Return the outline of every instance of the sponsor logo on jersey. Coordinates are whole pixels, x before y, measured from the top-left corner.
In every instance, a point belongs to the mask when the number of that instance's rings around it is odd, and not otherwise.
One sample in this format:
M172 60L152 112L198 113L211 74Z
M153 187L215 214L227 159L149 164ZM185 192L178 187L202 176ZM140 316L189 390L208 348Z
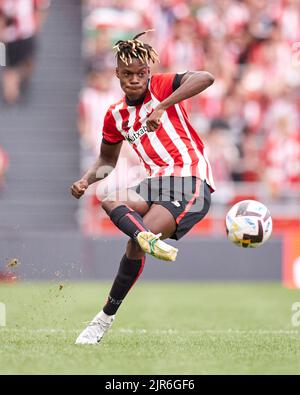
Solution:
M147 128L144 124L139 130L136 131L132 130L131 129L125 137L127 141L131 144L133 144L145 134L148 132Z

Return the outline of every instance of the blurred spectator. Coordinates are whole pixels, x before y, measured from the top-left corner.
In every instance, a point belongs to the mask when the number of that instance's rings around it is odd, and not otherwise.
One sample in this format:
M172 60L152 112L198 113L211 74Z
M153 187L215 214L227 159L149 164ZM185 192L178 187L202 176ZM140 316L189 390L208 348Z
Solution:
M161 65L167 70L172 69L175 64L179 71L192 70L201 68L204 54L200 44L197 39L196 22L192 19L188 19L184 20L175 20L171 34L167 37L163 44L164 49L161 53L160 57Z
M270 108L266 117L266 126L268 133L263 149L263 162L265 166L264 174L266 183L269 187L272 197L276 198L283 197L290 191L299 190L300 182L300 139L299 116L297 109L294 104L285 99L278 99Z
M0 192L4 184L4 178L8 165L8 157L5 151L0 147Z
M20 95L21 84L28 81L32 74L34 66L34 55L36 47L36 37L42 25L48 8L50 4L50 0L0 0L0 41L6 45L6 58L7 66L4 70L2 83L3 87L3 95L6 102L11 104L16 102Z
M100 65L96 67L92 64L88 69L85 86L80 93L78 109L78 129L81 137L82 161L81 171L86 171L95 159L99 152L102 128L104 117L110 103L116 102L120 96L119 90L113 82L114 70L112 69L108 69Z
M250 132L246 129L243 135L240 140L240 150L241 158L239 163L235 170L234 178L236 181L253 182L257 182L261 181L261 176L263 172L261 157L260 152L260 142L258 136Z
M228 182L232 181L232 177L235 170L236 170L239 158L239 153L237 148L234 143L234 140L227 122L221 119L214 119L211 123L209 132L205 138L206 145L211 165L214 170L214 177L216 184L219 181L224 182Z

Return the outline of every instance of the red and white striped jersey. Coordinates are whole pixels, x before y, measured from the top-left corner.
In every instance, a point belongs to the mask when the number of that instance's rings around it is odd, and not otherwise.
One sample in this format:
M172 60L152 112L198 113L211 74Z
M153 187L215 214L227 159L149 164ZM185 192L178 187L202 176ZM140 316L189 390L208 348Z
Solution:
M50 3L50 0L0 0L0 18L4 19L5 26L3 34L2 40L7 43L15 41L29 38L35 35L37 31L37 26L38 26L36 17L37 17L36 11L39 9L43 9L48 7Z
M147 93L142 104L134 106L127 105L125 97L110 107L105 117L103 129L103 138L106 143L116 143L127 140L136 152L144 166L149 178L160 176L177 176L182 177L195 176L207 182L215 190L210 163L206 155L204 145L197 133L193 128L190 123L183 105L179 103L171 107L162 115L160 127L154 132L148 132L146 125L147 117L163 100L173 93L173 82L176 74L169 73L167 74L155 74L149 81Z

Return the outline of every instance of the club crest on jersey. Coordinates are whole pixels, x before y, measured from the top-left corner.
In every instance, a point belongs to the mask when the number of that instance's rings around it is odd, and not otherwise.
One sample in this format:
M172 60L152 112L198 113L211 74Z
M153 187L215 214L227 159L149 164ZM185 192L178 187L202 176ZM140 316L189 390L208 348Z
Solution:
M145 134L147 133L147 128L145 125L140 128L140 129L136 131L132 129L130 130L129 131L127 135L126 133L125 139L131 144L133 144Z

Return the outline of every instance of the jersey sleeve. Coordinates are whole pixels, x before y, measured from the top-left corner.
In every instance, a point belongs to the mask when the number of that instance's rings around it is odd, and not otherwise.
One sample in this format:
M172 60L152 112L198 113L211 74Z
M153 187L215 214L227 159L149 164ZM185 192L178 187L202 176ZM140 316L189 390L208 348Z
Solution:
M109 109L105 116L103 126L103 131L102 133L103 137L102 142L108 144L115 144L119 143L124 140L124 138L120 132L118 130L116 126L114 118L110 110Z
M153 75L151 82L151 86L154 93L160 100L163 100L170 96L175 90L179 88L182 79L185 74L185 73L167 73L163 74L157 74Z
M181 73L177 73L174 78L172 88L173 86L173 92L177 90L181 85L181 82L183 78L187 73L188 72L185 72Z

